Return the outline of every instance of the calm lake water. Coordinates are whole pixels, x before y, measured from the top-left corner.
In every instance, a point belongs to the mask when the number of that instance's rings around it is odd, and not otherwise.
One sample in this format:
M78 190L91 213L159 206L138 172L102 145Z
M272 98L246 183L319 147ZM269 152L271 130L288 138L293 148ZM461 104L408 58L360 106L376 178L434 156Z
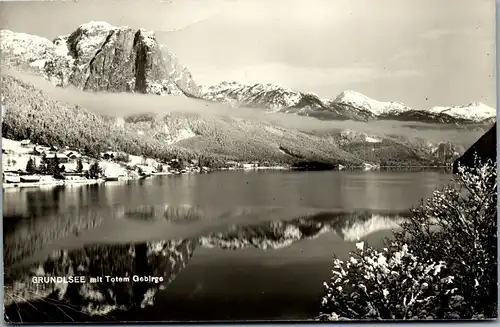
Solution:
M282 320L311 318L316 313L323 291L322 282L329 279L333 254L345 259L354 246L357 238L366 239L370 245L380 246L382 241L421 199L430 197L433 191L450 183L450 173L436 171L420 172L292 172L286 171L242 172L156 177L148 180L62 188L6 190L3 195L4 235L4 255L8 274L6 284L33 275L32 267L43 267L45 276L61 276L70 271L75 275L94 277L103 275L120 276L132 275L163 276L165 280L161 285L138 283L105 283L91 284L94 292L113 294L100 299L91 298L89 289L73 292L69 286L64 297L8 306L6 313L11 321L70 321L123 320L148 321L239 320ZM112 310L104 316L98 317L89 314ZM140 302L151 304L140 310Z

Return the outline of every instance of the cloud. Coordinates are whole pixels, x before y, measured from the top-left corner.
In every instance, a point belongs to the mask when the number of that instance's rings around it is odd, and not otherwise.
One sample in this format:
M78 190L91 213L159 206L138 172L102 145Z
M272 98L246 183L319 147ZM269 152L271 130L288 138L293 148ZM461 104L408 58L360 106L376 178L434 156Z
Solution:
M144 113L173 113L196 114L204 116L226 116L235 117L272 124L280 127L305 131L325 131L349 129L374 135L403 135L411 137L423 137L430 141L438 142L444 140L452 140L465 146L470 146L481 134L480 132L439 129L435 126L422 123L387 121L362 122L350 121L324 121L312 118L279 113L266 113L262 110L251 108L234 108L222 103L215 103L182 97L119 93L102 93L84 92L73 87L57 88L41 77L4 68L1 73L14 76L42 90L50 99L73 105L79 105L88 110L101 115L116 116L126 116Z

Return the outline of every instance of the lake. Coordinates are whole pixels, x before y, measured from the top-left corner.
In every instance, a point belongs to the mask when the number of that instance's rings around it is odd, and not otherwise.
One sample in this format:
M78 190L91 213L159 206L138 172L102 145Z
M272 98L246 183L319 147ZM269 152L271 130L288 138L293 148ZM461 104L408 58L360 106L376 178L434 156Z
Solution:
M135 321L252 320L275 320L308 319L316 314L323 291L322 282L329 279L333 255L346 258L359 237L374 246L381 246L383 240L409 213L409 209L419 204L420 199L430 197L435 190L451 182L451 174L441 171L403 172L356 172L232 171L197 175L165 176L139 181L44 189L4 190L4 253L6 272L5 285L29 281L32 276L118 276L162 276L162 283L147 282L68 284L59 297L49 296L40 301L34 294L50 294L48 290L27 291L21 296L31 300L27 303L14 303L7 307L6 313L11 321L37 322L52 321L96 321L131 320ZM11 301L20 296L12 294Z

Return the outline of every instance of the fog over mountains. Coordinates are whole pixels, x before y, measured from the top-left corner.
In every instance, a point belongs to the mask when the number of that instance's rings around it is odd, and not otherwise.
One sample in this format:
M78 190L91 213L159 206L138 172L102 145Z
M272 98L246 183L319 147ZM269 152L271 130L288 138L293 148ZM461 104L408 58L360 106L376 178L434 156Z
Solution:
M244 85L237 82L223 82L217 85L198 87L187 67L181 65L175 55L168 50L167 46L158 44L153 32L129 27L115 27L105 22L90 22L80 26L73 32L65 36L56 37L53 41L37 36L5 30L0 31L2 42L1 49L8 62L15 65L26 64L39 71L48 79L56 85L61 86L73 85L85 91L130 92L163 95L181 95L228 103L232 105L266 109L271 111L289 113L329 120L345 120L349 119L363 121L376 119L449 123L476 123L489 120L496 116L496 110L482 103L473 103L451 107L411 108L397 101L380 102L350 89L328 99L322 99L312 93L305 93L275 84L264 84Z
M153 32L137 28L112 26L105 22L91 22L81 25L68 35L60 36L51 41L42 37L5 30L0 31L2 64L6 68L40 76L67 93L63 96L26 76L3 80L3 134L15 139L36 137L44 141L69 143L80 148L119 148L136 154L167 157L176 154L190 157L202 155L227 160L267 160L286 163L307 160L344 164L368 162L388 164L412 163L418 165L436 161L443 162L452 160L466 147L473 143L487 125L495 120L496 110L481 103L473 103L457 107L411 108L399 102L381 102L351 90L327 99L274 84L243 85L237 82L225 82L210 86L198 86L190 72L165 45L160 45ZM92 146L64 132L64 137L53 126L59 111L76 113L77 120L92 119L98 131L91 132ZM87 121L61 122L60 126L74 125L74 132L84 129L86 134L90 133ZM29 126L39 128L35 134L15 126ZM219 114L218 118L198 116L215 112ZM31 90L33 85L44 93L35 93ZM143 98L127 97L134 95L149 95ZM52 121L40 126L40 119ZM75 89L88 94L84 95L74 93ZM23 115L19 110L35 113ZM257 116L262 123L252 121ZM77 105L73 110L66 104ZM173 109L181 114L171 115ZM391 128L382 127L383 121ZM88 114L87 109L99 115ZM437 123L446 128L437 128Z

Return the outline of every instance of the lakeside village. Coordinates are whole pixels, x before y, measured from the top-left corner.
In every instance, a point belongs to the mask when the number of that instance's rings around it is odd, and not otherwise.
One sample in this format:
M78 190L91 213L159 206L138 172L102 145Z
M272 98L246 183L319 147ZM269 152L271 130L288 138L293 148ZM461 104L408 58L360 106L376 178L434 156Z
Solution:
M144 179L160 175L177 175L199 173L207 173L213 170L209 167L201 166L198 161L194 159L187 162L182 162L177 159L173 159L166 163L149 158L131 155L121 152L109 151L101 154L99 159L89 157L82 155L77 151L69 148L60 149L55 146L45 146L34 144L29 140L18 141L2 138L2 154L3 188L30 187L37 187L63 185L76 185ZM232 170L243 169L248 170L267 169L258 162L240 163L229 160L221 170ZM286 167L272 167L276 169L286 169Z

